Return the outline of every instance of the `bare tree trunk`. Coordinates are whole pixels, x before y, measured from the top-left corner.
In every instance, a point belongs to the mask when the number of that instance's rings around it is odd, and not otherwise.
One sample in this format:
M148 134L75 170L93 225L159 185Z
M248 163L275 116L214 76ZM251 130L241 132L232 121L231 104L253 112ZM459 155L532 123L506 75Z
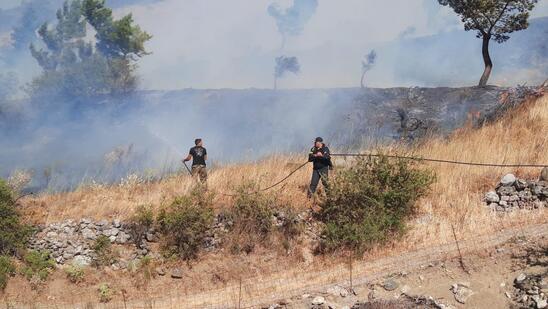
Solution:
M492 70L493 66L492 60L491 60L489 52L489 45L491 37L490 34L483 35L482 53L484 61L485 67L484 71L481 78L479 82L479 87L484 87L486 86Z
M365 71L363 72L362 73L361 80L360 85L361 83L361 87L362 89L365 88L364 83L364 79L366 71Z

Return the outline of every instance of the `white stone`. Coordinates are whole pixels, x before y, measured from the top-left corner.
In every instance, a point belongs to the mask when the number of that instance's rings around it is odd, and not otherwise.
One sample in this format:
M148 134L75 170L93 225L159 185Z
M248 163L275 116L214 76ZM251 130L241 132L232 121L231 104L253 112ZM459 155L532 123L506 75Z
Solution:
M312 305L323 305L325 303L325 299L323 297L319 296L315 297L312 301Z
M485 201L489 203L497 203L501 200L500 199L498 195L495 191L490 191L486 193L485 197Z
M88 266L91 264L91 258L87 256L79 255L78 255L74 257L72 263L73 265L81 267Z
M516 180L516 179L515 175L511 174L506 174L503 178L502 176L501 182L500 180L501 185L506 186L510 186L514 184Z

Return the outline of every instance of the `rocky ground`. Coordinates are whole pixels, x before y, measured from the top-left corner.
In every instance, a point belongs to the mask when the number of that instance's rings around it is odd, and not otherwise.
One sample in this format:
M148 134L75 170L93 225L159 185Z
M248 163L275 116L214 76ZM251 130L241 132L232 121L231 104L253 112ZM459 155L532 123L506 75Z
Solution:
M503 177L495 190L487 192L485 196L485 200L489 207L494 211L505 211L509 212L519 209L536 209L546 207L548 206L548 167L543 169L538 180L532 180L518 179L512 174L508 174Z
M264 306L264 308L310 308L317 309L340 308L344 309L411 308L547 308L548 282L548 239L544 237L529 239L517 237L502 245L473 255L464 257L462 265L459 258L425 265L413 270L403 270L397 273L391 274L380 280L370 282L366 285L353 287L345 286L333 286L321 291L311 292L292 299L282 300L275 304Z

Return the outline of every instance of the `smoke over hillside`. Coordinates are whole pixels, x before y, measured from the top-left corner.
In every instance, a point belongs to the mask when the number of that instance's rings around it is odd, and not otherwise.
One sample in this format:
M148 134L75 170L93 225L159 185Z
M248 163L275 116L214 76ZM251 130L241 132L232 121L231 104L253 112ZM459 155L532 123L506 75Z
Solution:
M482 92L471 90L403 88L359 90L360 78L367 71L367 87L411 86L461 86L474 84L482 71L480 43L472 34L448 26L443 9L429 4L423 12L423 0L394 0L396 10L387 10L383 1L367 3L355 0L344 2L308 0L286 1L285 6L272 4L272 0L250 1L215 1L213 10L210 2L172 0L108 1L117 17L132 12L137 24L154 36L146 45L152 53L139 62L138 76L140 90L126 96L99 95L93 98L42 97L29 99L25 90L32 79L42 72L25 45L39 39L28 20L38 21L43 14L55 19L54 10L60 6L61 0L34 1L0 11L0 29L3 38L20 38L0 48L0 176L7 177L15 169L31 170L34 174L33 186L58 190L73 188L83 181L118 181L129 173L157 176L180 168L179 159L186 154L194 139L202 136L213 164L256 159L278 152L300 152L308 148L313 138L320 135L333 147L354 145L364 138L383 140L397 138L400 127L398 117L425 117L425 127L434 122L449 130L462 123L470 111L497 103L499 89ZM546 37L548 18L533 19L528 30L515 33L507 43L494 47L495 66L492 81L505 85L540 83L548 75ZM283 87L302 89L260 90L272 87L273 59L279 57L279 35L285 38L299 36L283 51L292 57L279 58L274 74L278 78L288 72L299 73L298 79L288 74ZM364 53L370 50L378 52L378 60L372 55L360 66ZM392 23L384 24L383 11L394 14ZM433 34L424 36L427 25ZM88 90L74 87L64 83L71 90ZM217 90L195 90L196 86L206 89L221 88ZM419 18L424 24L413 24Z

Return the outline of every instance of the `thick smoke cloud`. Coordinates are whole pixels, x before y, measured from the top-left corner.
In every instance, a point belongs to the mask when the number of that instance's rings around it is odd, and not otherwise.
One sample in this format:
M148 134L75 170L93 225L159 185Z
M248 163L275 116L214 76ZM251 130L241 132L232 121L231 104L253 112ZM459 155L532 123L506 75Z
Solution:
M274 87L276 90L277 86L277 80L282 77L287 73L299 74L300 70L300 65L298 61L297 57L278 56L275 60L276 66L275 64L274 76L275 80Z
M430 13L421 6L424 0L365 1L361 0L325 1L313 8L296 1L287 9L274 9L287 30L277 29L266 11L272 0L194 1L173 0L133 2L130 7L122 6L114 12L119 16L133 11L136 22L154 36L146 48L154 52L139 63L142 90L131 97L119 99L101 98L76 111L68 107L53 112L46 107L52 104L63 106L64 102L43 101L32 107L27 100L10 95L9 105L17 109L0 110L7 118L0 117L0 176L5 177L14 169L29 169L34 172L35 186L57 189L72 188L82 182L118 180L131 172L155 176L179 168L178 159L185 156L195 137L203 137L213 164L256 159L273 153L306 150L314 136L323 135L330 145L337 142L330 130L336 127L330 120L345 118L336 113L350 110L356 96L361 92L356 83L362 68L358 64L364 52L373 48L381 55L367 77L367 87L410 86L451 86L474 85L482 69L480 43L473 35L435 20L438 13ZM508 44L492 46L496 65L492 81L506 85L526 82L533 85L546 71L546 20L532 20L531 29L513 34ZM284 53L292 55L304 69L297 80L288 75L283 88L321 88L356 87L344 90L264 90L247 88L272 88L272 61L279 55L278 39L280 34L287 36L300 35ZM29 62L15 61L20 86L40 72L30 55L20 52ZM244 88L248 90L196 90L189 87L212 89L219 88ZM1 72L7 72L5 63L0 63ZM9 37L10 33L0 30L2 37ZM16 27L17 19L8 28Z
M314 14L318 6L318 0L294 0L293 5L285 10L276 3L271 4L268 8L268 14L275 19L278 30L282 37L282 49L283 49L286 41L289 36L296 36L301 34L305 25Z

